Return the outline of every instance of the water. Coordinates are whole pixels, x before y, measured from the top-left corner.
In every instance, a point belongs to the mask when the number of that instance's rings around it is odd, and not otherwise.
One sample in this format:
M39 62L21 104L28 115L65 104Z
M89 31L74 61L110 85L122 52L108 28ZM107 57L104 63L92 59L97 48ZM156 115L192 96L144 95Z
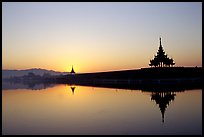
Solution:
M165 99L161 99L162 94L157 94L153 92L149 92L138 90L133 90L117 89L93 87L62 85L55 85L37 89L21 88L2 88L2 134L8 135L17 134L47 134L51 135L56 134L60 135L65 134L96 134L133 135L178 135L182 134L187 135L202 135L202 89L191 90L187 90L179 92L172 92L165 96Z

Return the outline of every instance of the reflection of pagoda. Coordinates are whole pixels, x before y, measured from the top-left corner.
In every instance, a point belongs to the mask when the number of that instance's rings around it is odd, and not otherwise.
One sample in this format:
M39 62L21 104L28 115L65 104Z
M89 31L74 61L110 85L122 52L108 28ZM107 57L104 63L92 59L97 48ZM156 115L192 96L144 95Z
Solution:
M76 87L72 86L70 87L72 91L72 93L74 96L74 91Z
M174 99L176 95L176 94L173 93L175 92L152 92L151 99L151 100L155 100L157 105L158 103L159 105L159 106L162 116L162 122L164 122L164 114L168 105L169 105L172 100L174 100Z

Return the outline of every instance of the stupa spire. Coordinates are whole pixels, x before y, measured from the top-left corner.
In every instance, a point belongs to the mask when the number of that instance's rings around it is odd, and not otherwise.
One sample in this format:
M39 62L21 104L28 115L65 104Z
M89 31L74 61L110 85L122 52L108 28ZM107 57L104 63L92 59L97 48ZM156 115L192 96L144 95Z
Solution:
M161 43L161 36L160 39L160 48L162 46Z
M75 74L75 72L73 68L73 64L72 67L71 74Z

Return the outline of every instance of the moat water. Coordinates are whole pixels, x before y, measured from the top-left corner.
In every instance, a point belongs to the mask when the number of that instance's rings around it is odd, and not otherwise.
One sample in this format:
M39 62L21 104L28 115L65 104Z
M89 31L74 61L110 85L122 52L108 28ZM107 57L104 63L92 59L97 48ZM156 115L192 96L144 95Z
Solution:
M202 89L186 90L177 92L173 91L168 93L164 92L155 92L138 90L118 89L67 85L62 84L60 85L39 85L39 87L26 88L22 86L18 85L17 88L13 85L2 88L2 134L5 135L42 135L46 134L51 135L72 135L70 134L79 135L79 134L86 135L202 135Z

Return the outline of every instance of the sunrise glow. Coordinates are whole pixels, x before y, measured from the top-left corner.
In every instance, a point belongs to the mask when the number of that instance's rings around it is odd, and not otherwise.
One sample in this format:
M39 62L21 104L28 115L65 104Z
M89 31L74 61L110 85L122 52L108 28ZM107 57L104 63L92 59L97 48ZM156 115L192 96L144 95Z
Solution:
M2 61L3 69L17 69L40 68L59 71L70 71L73 64L75 72L91 72L130 69L134 69L144 67L149 67L149 60L153 58L159 47L159 37L162 36L162 44L165 51L169 57L173 57L175 61L175 66L202 66L202 3L178 3L180 2L172 3L167 2L161 3L148 3L136 2L124 3L120 2L114 3L89 3L91 2L83 3L40 3L8 3L4 2L2 5Z

